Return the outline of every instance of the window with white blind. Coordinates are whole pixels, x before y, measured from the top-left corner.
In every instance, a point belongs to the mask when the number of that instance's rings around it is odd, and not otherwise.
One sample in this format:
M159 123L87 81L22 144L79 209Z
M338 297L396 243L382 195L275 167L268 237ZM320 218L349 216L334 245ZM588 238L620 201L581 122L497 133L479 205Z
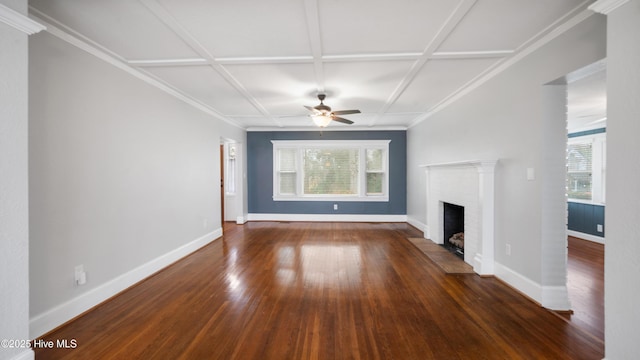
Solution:
M569 139L567 147L567 197L571 201L603 204L605 199L604 184L606 168L605 160L606 142L605 134L598 134L594 136L577 137Z
M388 201L388 150L389 140L368 140L366 141L273 141L274 176L273 199L279 201L307 201L311 200L332 201Z

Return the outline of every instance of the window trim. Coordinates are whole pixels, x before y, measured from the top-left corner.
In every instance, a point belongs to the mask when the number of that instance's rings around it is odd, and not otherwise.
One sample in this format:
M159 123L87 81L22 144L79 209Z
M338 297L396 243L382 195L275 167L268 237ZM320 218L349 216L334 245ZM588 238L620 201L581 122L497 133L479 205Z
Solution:
M272 166L273 180L273 186L272 195L274 201L330 201L353 202L389 202L389 145L392 140L272 140L273 148L273 162ZM305 148L316 148L325 149L330 148L353 149L359 149L358 180L358 195L320 195L316 194L308 195L303 194L304 178L304 174L303 153ZM366 150L368 149L384 149L383 170L384 174L383 181L383 194L366 194ZM292 195L287 195L279 194L279 160L278 149L296 149L296 160L295 169L296 177L296 193Z
M591 200L570 198L567 193L567 201L569 202L596 205L604 206L606 201L605 187L606 173L606 133L600 133L571 137L568 138L567 145L579 143L591 143L592 147L592 162L591 167L592 196Z

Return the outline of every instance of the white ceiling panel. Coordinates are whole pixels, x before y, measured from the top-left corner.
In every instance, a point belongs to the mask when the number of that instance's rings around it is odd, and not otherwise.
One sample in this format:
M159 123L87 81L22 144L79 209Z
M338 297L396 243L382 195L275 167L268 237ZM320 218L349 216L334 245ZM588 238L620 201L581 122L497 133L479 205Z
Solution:
M390 95L409 70L414 61L384 61L378 62L371 61L365 62L330 63L324 65L325 73L325 87L327 91L327 98L324 102L335 110L344 109L358 109L365 113L377 113Z
M441 101L454 95L493 64L513 56L535 36L550 31L549 25L557 26L588 4L582 0L396 0L101 0L31 0L31 14L41 18L52 26L51 34L65 40L72 37L78 46L118 66L129 66L156 77L243 127L294 127L314 127L303 106L318 105L317 92L326 93L325 104L336 110L358 109L363 113L345 116L364 128L410 126ZM585 104L583 114L592 110ZM106 48L108 54L98 54Z
M483 59L482 57L477 59L461 59L439 60L432 60L426 63L414 80L388 111L393 112L416 112L425 111L439 102L455 91L459 89L466 83L498 61L496 58Z
M297 0L245 0L241 1L233 0L190 0L186 5L184 0L160 0L159 3L169 10L178 22L191 34L215 57L257 57L280 56L298 56L310 54L309 39L304 7L304 2Z
M228 115L255 115L260 113L230 85L214 70L208 66L188 66L186 67L150 67L145 70L149 72L194 98L214 108L223 114Z
M192 58L198 55L180 39L180 38L138 1L124 0L111 0L107 1L93 0L78 1L74 0L38 0L29 2L30 6L128 60L149 59Z
M322 45L324 53L328 55L342 54L383 53L422 52L457 5L459 1L430 0L426 1L406 0L389 1L385 0L354 0L348 1L327 0L319 2L319 16L322 35Z
M476 51L499 50L514 50L558 19L560 14L567 13L584 2L583 0L538 0L534 1L526 0L492 0L488 1L478 1L448 38L443 43L437 51Z
M568 101L567 107L568 119L568 128L570 132L606 127L607 109L606 76L606 71L604 70L571 83L567 85Z
M264 104L265 109L273 116L306 114L308 112L302 105L316 105L316 84L313 64L245 64L243 65L226 65L225 67L259 103Z
M292 116L290 117L285 117L279 118L279 122L281 123L283 127L287 128L291 128L308 127L313 126L313 122L310 116Z

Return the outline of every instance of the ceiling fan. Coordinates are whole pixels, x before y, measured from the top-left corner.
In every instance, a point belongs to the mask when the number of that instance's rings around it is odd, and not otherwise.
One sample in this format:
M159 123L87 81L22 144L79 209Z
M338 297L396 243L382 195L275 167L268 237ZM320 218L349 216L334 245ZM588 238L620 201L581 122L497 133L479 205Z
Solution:
M311 116L315 124L320 127L326 127L331 121L335 121L340 122L346 124L353 124L353 121L338 116L336 115L340 115L355 114L360 113L360 110L342 110L332 111L331 107L327 106L323 102L326 96L325 94L317 94L319 101L320 99L320 104L313 107L304 105L304 107L311 111Z

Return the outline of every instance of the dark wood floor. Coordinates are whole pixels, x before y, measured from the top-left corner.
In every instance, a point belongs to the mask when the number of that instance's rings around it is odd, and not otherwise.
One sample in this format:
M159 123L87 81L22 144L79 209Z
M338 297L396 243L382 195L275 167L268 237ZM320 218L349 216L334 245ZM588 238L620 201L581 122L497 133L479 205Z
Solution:
M408 224L324 223L283 223L255 222L239 226L227 223L223 237L99 306L76 320L43 337L44 340L76 339L77 349L36 350L37 359L273 359L603 359L603 345L570 323L537 305L493 278L482 278L474 274L447 275L405 238L422 235Z
M599 342L604 342L604 245L574 237L568 237L568 278L567 284L569 295L573 310L573 314L564 314L563 316L577 326L593 335Z

